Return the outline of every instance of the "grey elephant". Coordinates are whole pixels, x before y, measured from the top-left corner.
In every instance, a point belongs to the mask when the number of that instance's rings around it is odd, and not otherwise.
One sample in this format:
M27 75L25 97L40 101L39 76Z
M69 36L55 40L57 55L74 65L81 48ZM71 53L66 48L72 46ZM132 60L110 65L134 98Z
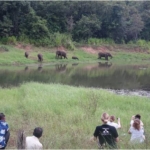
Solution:
M101 59L103 57L106 59L104 60L108 60L108 57L113 58L111 54L107 52L99 52L98 55L98 59Z
M41 62L43 61L43 55L42 54L38 54L37 57L38 57L38 61Z
M56 58L61 58L61 60L63 56L65 60L65 57L67 60L67 56L66 52L59 50L57 50L56 53Z
M29 57L29 53L27 52L25 52L25 57L28 58Z

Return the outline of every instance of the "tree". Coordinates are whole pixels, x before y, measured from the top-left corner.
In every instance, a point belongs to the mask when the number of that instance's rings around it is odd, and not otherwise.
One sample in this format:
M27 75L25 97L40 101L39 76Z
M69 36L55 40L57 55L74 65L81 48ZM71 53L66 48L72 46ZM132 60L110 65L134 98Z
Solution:
M73 38L77 40L82 40L80 39L86 40L91 37L96 37L101 27L101 23L97 17L95 16L97 15L92 15L87 17L83 15L81 19L77 22L73 31Z
M50 35L48 28L47 29L47 24L46 20L41 18L42 17L36 16L35 11L31 8L30 12L26 15L25 21L22 26L24 28L23 33L29 37L31 39L40 39L44 38L49 37L49 33Z
M142 20L141 16L138 12L136 8L132 6L128 6L130 7L126 7L126 10L123 16L122 17L121 22L122 20L121 24L122 30L124 34L124 38L126 42L130 41L131 40L135 40L135 42L138 38L139 33L141 32L144 27L144 22Z

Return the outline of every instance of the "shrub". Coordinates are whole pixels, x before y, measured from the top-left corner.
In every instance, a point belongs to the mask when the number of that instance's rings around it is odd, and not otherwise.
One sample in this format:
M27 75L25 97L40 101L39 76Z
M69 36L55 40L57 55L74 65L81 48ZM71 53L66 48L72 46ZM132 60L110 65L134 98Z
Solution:
M56 47L63 46L67 48L69 50L75 50L75 47L73 42L72 39L71 35L67 34L62 34L58 32L57 32L53 34L52 33L50 40L51 45Z
M0 40L1 43L4 44L16 44L17 42L16 37L15 36L11 36L9 37L2 37Z
M10 50L8 48L4 46L0 46L0 52L8 52Z
M104 39L93 38L89 38L87 42L89 45L96 45L97 46L105 44L111 44L111 45L115 43L113 40L108 38Z

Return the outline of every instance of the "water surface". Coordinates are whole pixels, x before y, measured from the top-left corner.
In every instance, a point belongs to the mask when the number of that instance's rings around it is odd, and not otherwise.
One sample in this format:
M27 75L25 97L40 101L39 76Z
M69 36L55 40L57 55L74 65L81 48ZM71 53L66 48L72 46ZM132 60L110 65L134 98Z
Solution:
M75 86L91 87L107 89L111 90L117 93L118 94L124 94L124 93L136 95L136 94L144 96L150 96L149 94L150 88L150 66L149 64L145 65L115 65L109 62L100 62L98 63L80 64L76 63L70 64L54 64L56 65L48 64L37 64L25 66L21 66L1 67L0 72L0 86L5 88L14 86L18 86L23 83L33 81L44 83L60 83Z

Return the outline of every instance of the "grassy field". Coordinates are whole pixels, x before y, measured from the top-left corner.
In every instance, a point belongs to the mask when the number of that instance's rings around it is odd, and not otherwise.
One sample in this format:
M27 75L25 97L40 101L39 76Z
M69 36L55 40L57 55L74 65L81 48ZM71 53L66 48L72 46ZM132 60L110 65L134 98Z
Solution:
M56 59L55 57L55 53L57 49L55 48L33 47L35 46L30 47L29 50L26 50L26 48L22 48L11 45L0 45L0 65L20 65L33 64L38 63L37 54L40 53L43 55L43 59L44 59L43 63L57 63L68 62L66 63L73 62L83 63L92 62L97 62L101 60L97 59L98 57L97 53L102 50L106 51L110 50L110 52L113 56L113 59L108 60L111 61L113 63L123 63L121 64L128 63L145 63L149 62L150 58L150 55L148 51L133 51L133 48L131 52L128 48L118 47L119 48L114 47L112 50L111 46L105 50L107 48L103 46L98 49L94 49L93 53L86 50L81 49L81 47L76 48L76 50L72 51L66 50L68 59ZM24 57L25 50L29 52L29 57L28 59ZM76 56L80 59L78 60L72 60L72 56ZM105 61L104 59L100 61Z
M96 149L98 144L89 142L90 137L92 136L96 126L101 124L100 117L103 112L107 112L111 115L122 118L121 119L122 128L118 130L119 136L119 141L118 145L120 149L150 149L150 131L149 127L150 121L149 117L150 103L149 99L147 98L135 96L124 96L116 95L112 93L105 90L92 88L74 87L65 85L55 84L43 84L31 82L23 84L19 87L14 88L10 89L0 89L0 96L1 97L0 104L0 110L5 113L7 122L9 123L11 135L7 148L8 149L16 149L17 131L20 129L24 129L26 135L31 135L34 128L38 126L42 127L44 131L43 135L40 140L43 143L44 149ZM137 114L137 113L141 114L144 125L146 137L145 143L140 145L129 145L130 136L127 132L129 128L130 119L132 115Z

